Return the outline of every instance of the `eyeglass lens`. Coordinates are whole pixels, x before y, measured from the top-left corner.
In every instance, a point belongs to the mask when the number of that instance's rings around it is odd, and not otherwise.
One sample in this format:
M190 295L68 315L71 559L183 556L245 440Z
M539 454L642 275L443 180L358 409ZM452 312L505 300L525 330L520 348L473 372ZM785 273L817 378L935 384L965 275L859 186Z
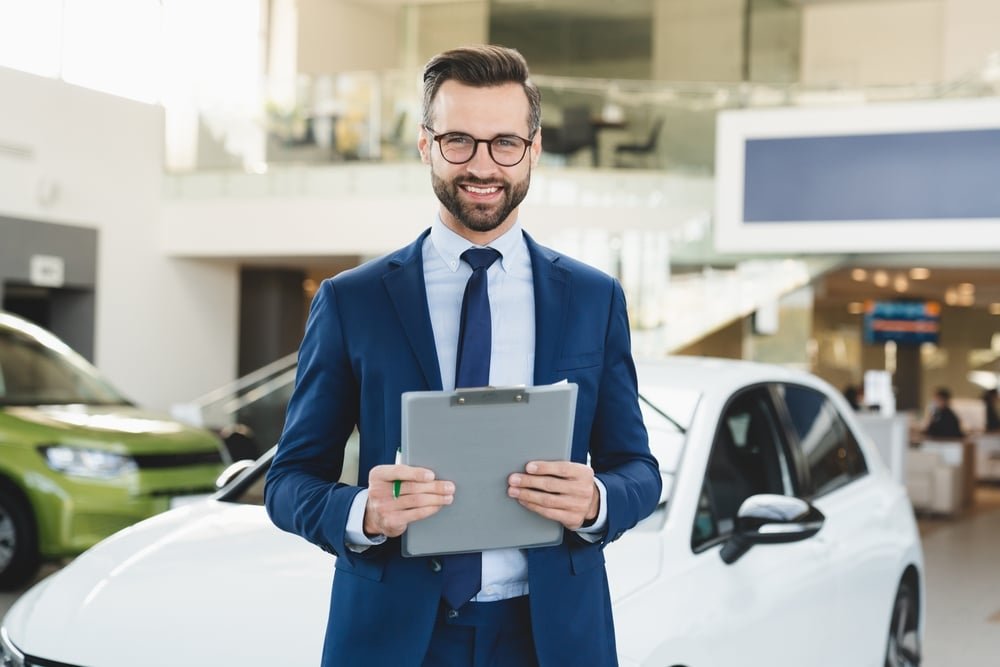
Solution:
M522 160L526 152L528 143L519 137L506 135L497 137L488 141L475 139L470 135L462 133L450 133L438 137L443 156L450 162L457 163L463 163L471 160L480 142L488 144L490 154L493 160L502 166L514 166Z

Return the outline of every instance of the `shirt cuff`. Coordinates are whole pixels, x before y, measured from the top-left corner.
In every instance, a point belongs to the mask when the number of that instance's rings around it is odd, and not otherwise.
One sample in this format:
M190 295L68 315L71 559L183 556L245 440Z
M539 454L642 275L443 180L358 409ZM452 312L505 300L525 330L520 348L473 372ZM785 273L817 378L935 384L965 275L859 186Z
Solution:
M346 545L352 552L361 553L370 547L384 543L387 538L382 534L370 539L364 532L364 517L369 491L366 487L354 497L348 516L345 536Z
M595 542L599 541L606 530L607 518L607 512L606 501L607 491L605 486L601 480L595 477L594 482L598 489L599 493L599 512L593 523L589 526L580 528L575 531L582 538L590 542Z

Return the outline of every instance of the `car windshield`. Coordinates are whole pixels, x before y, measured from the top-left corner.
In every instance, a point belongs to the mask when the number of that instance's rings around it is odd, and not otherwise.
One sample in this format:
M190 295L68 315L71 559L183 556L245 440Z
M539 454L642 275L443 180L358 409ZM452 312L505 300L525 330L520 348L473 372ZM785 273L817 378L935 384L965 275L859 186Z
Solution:
M0 327L0 405L91 404L129 404L126 400L101 378L96 369L69 348L51 336L41 339L16 329Z
M647 385L641 389L639 404L649 438L650 449L659 462L662 471L671 472L676 470L686 440L684 433L690 427L701 396L699 392L689 389ZM255 505L263 505L266 474L277 449L276 445L260 457L254 465L231 481L219 494L218 499L225 502ZM344 468L340 481L349 484L357 483L359 436L355 430L346 446Z
M692 423L695 410L701 395L694 390L644 386L640 391L640 399L639 404L648 434L651 453L657 458L661 471L672 472L677 469L686 439L685 433Z

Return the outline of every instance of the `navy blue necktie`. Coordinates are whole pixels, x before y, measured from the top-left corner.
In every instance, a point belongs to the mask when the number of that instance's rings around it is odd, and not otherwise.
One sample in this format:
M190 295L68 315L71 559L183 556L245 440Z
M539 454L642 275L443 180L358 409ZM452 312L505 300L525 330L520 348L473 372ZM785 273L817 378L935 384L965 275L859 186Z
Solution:
M489 382L492 330L488 289L487 270L502 255L492 248L472 248L462 253L461 258L474 269L466 287L462 305L460 329L457 350L456 377L455 388L488 386ZM443 557L443 584L442 597L452 609L458 609L481 590L481 575L482 561L481 552L466 554L456 554Z

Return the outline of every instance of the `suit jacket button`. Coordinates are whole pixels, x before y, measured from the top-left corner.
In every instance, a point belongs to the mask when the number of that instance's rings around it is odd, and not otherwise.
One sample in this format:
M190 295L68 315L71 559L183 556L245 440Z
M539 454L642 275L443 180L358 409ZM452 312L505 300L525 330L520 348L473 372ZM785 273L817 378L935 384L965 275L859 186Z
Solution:
M442 565L439 559L435 558L431 558L429 562L429 566L432 572L440 572L442 568Z

